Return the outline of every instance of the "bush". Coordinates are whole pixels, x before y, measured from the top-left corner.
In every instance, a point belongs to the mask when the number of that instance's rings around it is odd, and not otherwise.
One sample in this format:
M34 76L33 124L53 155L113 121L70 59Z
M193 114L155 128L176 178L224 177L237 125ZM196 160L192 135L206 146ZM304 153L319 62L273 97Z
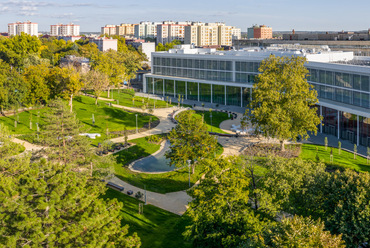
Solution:
M148 142L153 143L157 143L161 142L162 138L161 136L157 135L154 135L150 136L147 138Z

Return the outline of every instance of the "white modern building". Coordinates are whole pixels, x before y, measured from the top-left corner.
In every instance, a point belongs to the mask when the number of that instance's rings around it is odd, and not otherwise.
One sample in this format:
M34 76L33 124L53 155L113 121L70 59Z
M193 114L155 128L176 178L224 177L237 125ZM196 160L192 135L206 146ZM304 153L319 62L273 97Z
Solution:
M127 44L132 46L137 49L140 49L142 53L143 53L147 56L149 64L150 65L151 65L152 59L152 53L156 52L155 51L155 42L144 42L135 41L131 42L128 42Z
M8 32L9 36L21 35L21 33L30 34L28 35L38 36L38 25L39 24L28 21L27 22L23 22L9 23L8 26Z
M101 27L101 34L104 34L102 35L106 34L111 36L112 35L116 35L117 30L116 25L112 25L111 24L107 25L103 26L105 27Z
M232 40L240 40L241 38L241 30L240 28L232 27L231 32L232 36Z
M185 99L216 104L247 107L252 97L252 89L261 61L273 54L277 56L305 56L308 61L306 65L309 71L307 78L308 82L312 84L318 93L319 102L317 106L318 113L324 118L320 127L320 132L334 135L339 138L349 140L358 145L370 146L370 57L357 57L351 52L330 51L328 47L314 47L310 48L299 46L273 46L263 50L259 48L252 48L240 51L216 51L216 49L207 49L195 48L191 45L184 45L170 51L152 53L152 70L150 74L146 74L143 87L144 92L177 98L179 94L183 95Z
M80 34L80 25L76 25L72 23L68 24L61 24L51 25L50 28L50 35L53 36L79 36Z
M108 38L104 37L97 37L99 38L90 39L90 43L91 42L95 43L100 51L107 51L111 49L117 51L118 46L118 42L117 39Z

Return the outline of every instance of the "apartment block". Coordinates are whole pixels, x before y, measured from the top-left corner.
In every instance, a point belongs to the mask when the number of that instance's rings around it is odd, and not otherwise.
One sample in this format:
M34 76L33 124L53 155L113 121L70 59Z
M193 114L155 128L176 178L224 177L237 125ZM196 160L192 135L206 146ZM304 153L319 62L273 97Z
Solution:
M101 28L101 33L105 35L105 34L110 35L116 35L116 25L104 25L106 26Z
M257 26L259 25L255 25L252 27L248 28L248 32L247 35L248 39L272 39L272 28L264 25Z
M185 27L190 25L192 23L190 22L163 22L162 24L158 24L157 27L157 43L161 43L163 44L171 42L174 40L179 40L183 42L185 38Z
M135 29L134 34L135 38L142 39L149 38L153 38L153 39L157 37L157 25L163 23L157 22L140 22L139 24L135 25Z
M227 26L223 23L201 23L197 22L199 23L194 23L190 26L185 26L185 33L184 44L193 44L196 46L232 46L232 31L234 27Z
M233 40L237 40L241 39L241 30L240 28L232 27L231 31L232 39Z
M104 52L110 49L117 51L117 48L118 44L117 39L108 38L104 37L100 37L98 38L94 38L89 41L95 43L98 47L99 50Z
M38 36L38 25L39 24L28 21L27 22L23 22L9 23L8 26L8 32L9 36L16 35L21 35L21 33L30 34L28 35Z
M51 25L50 28L50 35L53 36L79 36L80 34L80 25L76 25L72 23L68 24L61 24Z
M122 36L129 37L133 37L135 33L135 24L131 24L123 23L121 24L116 26L116 34Z

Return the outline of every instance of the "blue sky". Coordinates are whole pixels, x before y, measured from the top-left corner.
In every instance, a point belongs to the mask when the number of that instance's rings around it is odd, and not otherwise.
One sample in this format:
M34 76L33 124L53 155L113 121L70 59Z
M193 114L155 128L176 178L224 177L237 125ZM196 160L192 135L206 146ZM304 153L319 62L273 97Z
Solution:
M166 20L183 21L187 20L209 22L221 21L229 25L240 27L244 31L253 24L264 24L270 26L276 31L301 30L333 31L348 30L364 30L370 28L370 0L294 0L222 0L189 0L185 1L163 0L156 1L150 0L131 1L123 0L68 0L58 1L42 0L38 1L26 0L0 0L0 31L7 31L7 23L11 22L28 20L39 23L39 31L49 31L51 24L72 22L81 25L81 32L97 32L106 24L135 23L142 21L161 21Z

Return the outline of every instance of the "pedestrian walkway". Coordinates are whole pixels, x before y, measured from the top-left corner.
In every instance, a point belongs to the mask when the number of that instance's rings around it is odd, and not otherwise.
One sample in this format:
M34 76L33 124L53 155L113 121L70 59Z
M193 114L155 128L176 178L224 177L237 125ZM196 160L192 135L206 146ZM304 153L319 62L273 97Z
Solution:
M32 144L26 141L18 139L19 138L14 138L13 137L12 142L20 144L24 146L25 147L25 151L37 151L43 149L43 147L41 146L37 146L39 145Z
M187 205L192 199L185 191L181 191L163 194L158 193L149 191L146 191L146 200L147 203L176 214L180 215L184 214L187 209ZM127 190L131 190L135 193L139 191L145 194L144 190L135 186L129 184L114 176L113 178L109 179L109 181L120 186L124 187L124 192L121 193L127 192ZM145 195L142 200L145 200Z

